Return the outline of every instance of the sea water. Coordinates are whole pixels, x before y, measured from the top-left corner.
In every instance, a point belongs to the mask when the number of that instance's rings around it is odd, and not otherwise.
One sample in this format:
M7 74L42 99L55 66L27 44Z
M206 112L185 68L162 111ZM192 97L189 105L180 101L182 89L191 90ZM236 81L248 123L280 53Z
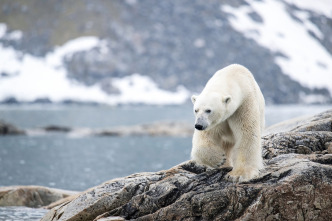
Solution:
M37 208L17 207L0 207L0 221L39 221L48 211L48 210L40 208L36 209Z
M152 172L170 168L190 158L191 142L191 137L149 136L125 136L121 137L103 136L80 136L72 137L65 133L52 133L36 136L0 136L0 186L21 185L38 185L71 190L82 191L106 181L117 177L121 177L140 172ZM120 126L169 121L179 121L193 124L194 119L191 104L176 106L124 106L120 107L75 105L20 105L0 106L0 118L21 128L28 129L55 125L73 128L88 128L99 129ZM312 115L328 109L332 109L332 106L301 106L290 105L286 106L267 106L266 111L266 122L267 126L289 119L306 115ZM40 209L32 209L21 207L0 207L0 220L25 220L38 220L47 211Z
M56 135L35 136L31 137L27 136L11 136L1 137L0 160L0 183L2 186L17 185L39 185L64 189L81 191L102 183L113 178L124 176L139 172L151 172L169 168L182 162L189 159L191 146L191 139L188 137L152 137L144 136L122 137L93 137L69 138L63 135L55 134Z
M143 171L149 172L167 169L189 159L191 147L191 136L185 137L155 136L78 136L72 137L65 133L53 133L37 136L0 136L0 186L19 185L38 185L71 190L81 191L116 177L120 177ZM99 129L119 126L171 121L179 121L189 124L193 124L194 120L191 103L177 106L126 106L118 107L83 105L20 105L0 106L0 118L15 125L20 128L28 129L55 125L73 128L90 128ZM266 108L266 126L288 119L305 115L311 115L332 108L332 106L271 106Z

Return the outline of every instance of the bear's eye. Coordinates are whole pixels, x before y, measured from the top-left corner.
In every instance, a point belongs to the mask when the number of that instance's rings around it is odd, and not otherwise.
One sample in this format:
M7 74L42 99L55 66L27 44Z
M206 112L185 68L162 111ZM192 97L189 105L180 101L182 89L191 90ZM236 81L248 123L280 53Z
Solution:
M193 110L195 111L196 114L198 111L198 109Z
M209 113L211 113L211 111L212 110L208 109L204 112Z

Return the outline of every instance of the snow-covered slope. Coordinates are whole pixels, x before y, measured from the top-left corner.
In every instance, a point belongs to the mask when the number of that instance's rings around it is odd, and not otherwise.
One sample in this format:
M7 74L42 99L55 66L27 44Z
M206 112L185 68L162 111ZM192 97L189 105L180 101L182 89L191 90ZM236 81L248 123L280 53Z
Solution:
M44 98L54 102L60 102L66 100L70 100L84 102L93 102L104 103L113 105L125 103L165 104L178 104L184 102L188 97L188 91L183 87L179 87L178 92L170 92L159 89L153 80L146 76L143 76L136 73L130 76L123 78L114 78L111 84L118 89L118 93L113 95L108 94L101 89L100 85L86 86L84 84L68 79L63 63L64 58L68 58L76 52L89 50L95 47L102 46L104 42L95 37L81 37L70 41L49 53L44 58L40 58L27 54L23 54L10 47L5 47L0 44L0 73L6 74L0 79L0 101L10 98L14 98L20 102L29 102ZM0 37L12 38L13 34L6 35L6 26L0 23Z
M72 25L80 23L79 27L91 28L96 32L103 28L99 35L75 37L55 47L45 44L62 30L57 26L48 27L62 22L40 22L36 27L31 24L31 33L16 30L0 22L0 102L12 98L24 102L30 102L39 99L48 99L55 103L67 100L107 103L112 105L130 103L163 104L179 104L188 100L190 94L201 89L214 71L231 63L240 63L249 67L259 84L268 103L323 103L332 101L332 5L330 0L247 0L235 2L231 0L206 2L189 0L160 2L151 5L144 1L112 1L109 7L98 0L94 3L79 6L65 1L57 4L63 4L59 13L66 15L66 8L74 7L77 13L69 16L78 17L84 12L87 18L92 13L86 22L75 21ZM0 20L7 12L10 17L17 4L6 3L0 10ZM28 16L34 13L34 7L26 3L25 12L19 6L17 10ZM57 14L43 17L44 20L62 18ZM48 31L35 34L33 30L42 27ZM53 12L53 3L49 3L49 13ZM100 19L93 22L96 14L101 14ZM109 14L110 8L118 13ZM35 42L40 36L43 41ZM14 21L12 16L8 21Z
M282 68L283 72L303 85L312 88L328 88L332 94L332 56L318 40L324 38L320 30L311 22L309 13L305 11L295 10L291 13L287 8L288 5L281 1L271 0L258 1L252 0L247 0L248 6L246 5L236 8L226 5L222 6L222 10L233 15L230 19L231 25L237 30L243 33L246 37L251 38L261 45L278 54L275 58L275 62ZM287 2L293 2L299 7L304 7L310 10L317 10L317 14L321 10L328 15L332 16L332 4L327 1L310 1L306 0L298 1L294 1L288 0ZM261 17L261 21L254 20L250 15L254 13Z

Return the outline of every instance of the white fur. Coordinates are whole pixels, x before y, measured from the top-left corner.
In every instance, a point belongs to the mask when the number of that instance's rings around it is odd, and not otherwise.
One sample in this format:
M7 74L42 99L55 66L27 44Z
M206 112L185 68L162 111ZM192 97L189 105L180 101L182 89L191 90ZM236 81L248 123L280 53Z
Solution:
M193 137L193 143L191 157L198 163L216 168L222 165L226 167L230 166L234 169L228 174L228 178L234 181L245 181L253 178L259 174L259 170L263 168L263 164L261 144L261 136L265 122L264 109L265 103L264 98L259 87L250 71L241 65L233 64L222 69L216 72L208 82L199 96L192 95L192 100L194 104L194 111L196 119L195 126L200 127L204 130L195 130Z

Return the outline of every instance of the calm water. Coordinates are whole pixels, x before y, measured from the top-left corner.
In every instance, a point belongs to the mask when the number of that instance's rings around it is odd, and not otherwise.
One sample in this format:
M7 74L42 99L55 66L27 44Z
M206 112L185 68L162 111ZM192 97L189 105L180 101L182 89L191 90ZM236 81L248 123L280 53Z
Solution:
M0 137L0 186L15 185L40 185L71 190L84 190L113 178L129 175L133 173L145 171L156 171L169 168L190 158L191 137L154 137L142 136L120 137L82 137L72 138L64 134L52 134L41 136L6 136ZM105 128L120 125L129 125L147 123L158 121L181 121L189 123L193 123L192 105L188 104L181 106L126 106L117 108L105 106L59 106L55 105L5 106L0 106L0 118L21 128L34 128L52 125L57 125L82 128ZM332 108L332 106L273 106L266 108L266 124L270 125L290 118L314 114Z
M3 168L0 173L0 184L4 186L11 185L38 185L47 186L71 190L83 190L96 185L113 178L129 175L136 172L153 171L169 168L182 162L189 159L191 144L191 138L149 137L145 136L127 137L87 137L76 139L71 139L61 135L54 135L50 136L37 136L33 137L21 136L13 136L1 137L0 162L0 167Z
M73 105L69 106L55 105L40 105L0 106L0 119L3 119L22 128L30 128L41 127L49 125L58 125L72 127L105 128L120 125L131 125L171 120L175 121L179 120L183 121L190 122L194 119L191 105L187 104L182 106L125 106L121 107L97 106L89 106Z
M42 209L36 209L24 207L0 207L0 221L39 221L44 215L48 210Z
M157 137L140 136L122 137L70 137L65 134L53 134L40 136L6 136L0 137L0 186L17 185L37 185L81 191L113 178L125 176L138 172L147 171L156 171L169 168L189 159L191 146L191 137L169 137L165 136ZM163 121L180 121L193 123L192 106L188 104L181 106L137 106L133 107L127 106L115 108L104 106L60 106L54 105L42 106L0 106L0 118L21 128L36 128L51 125L56 125L80 128L106 128L121 125L130 125ZM291 118L315 114L328 109L332 109L332 106L271 106L266 108L266 126ZM25 207L0 207L0 220L39 220L46 210L23 208Z

